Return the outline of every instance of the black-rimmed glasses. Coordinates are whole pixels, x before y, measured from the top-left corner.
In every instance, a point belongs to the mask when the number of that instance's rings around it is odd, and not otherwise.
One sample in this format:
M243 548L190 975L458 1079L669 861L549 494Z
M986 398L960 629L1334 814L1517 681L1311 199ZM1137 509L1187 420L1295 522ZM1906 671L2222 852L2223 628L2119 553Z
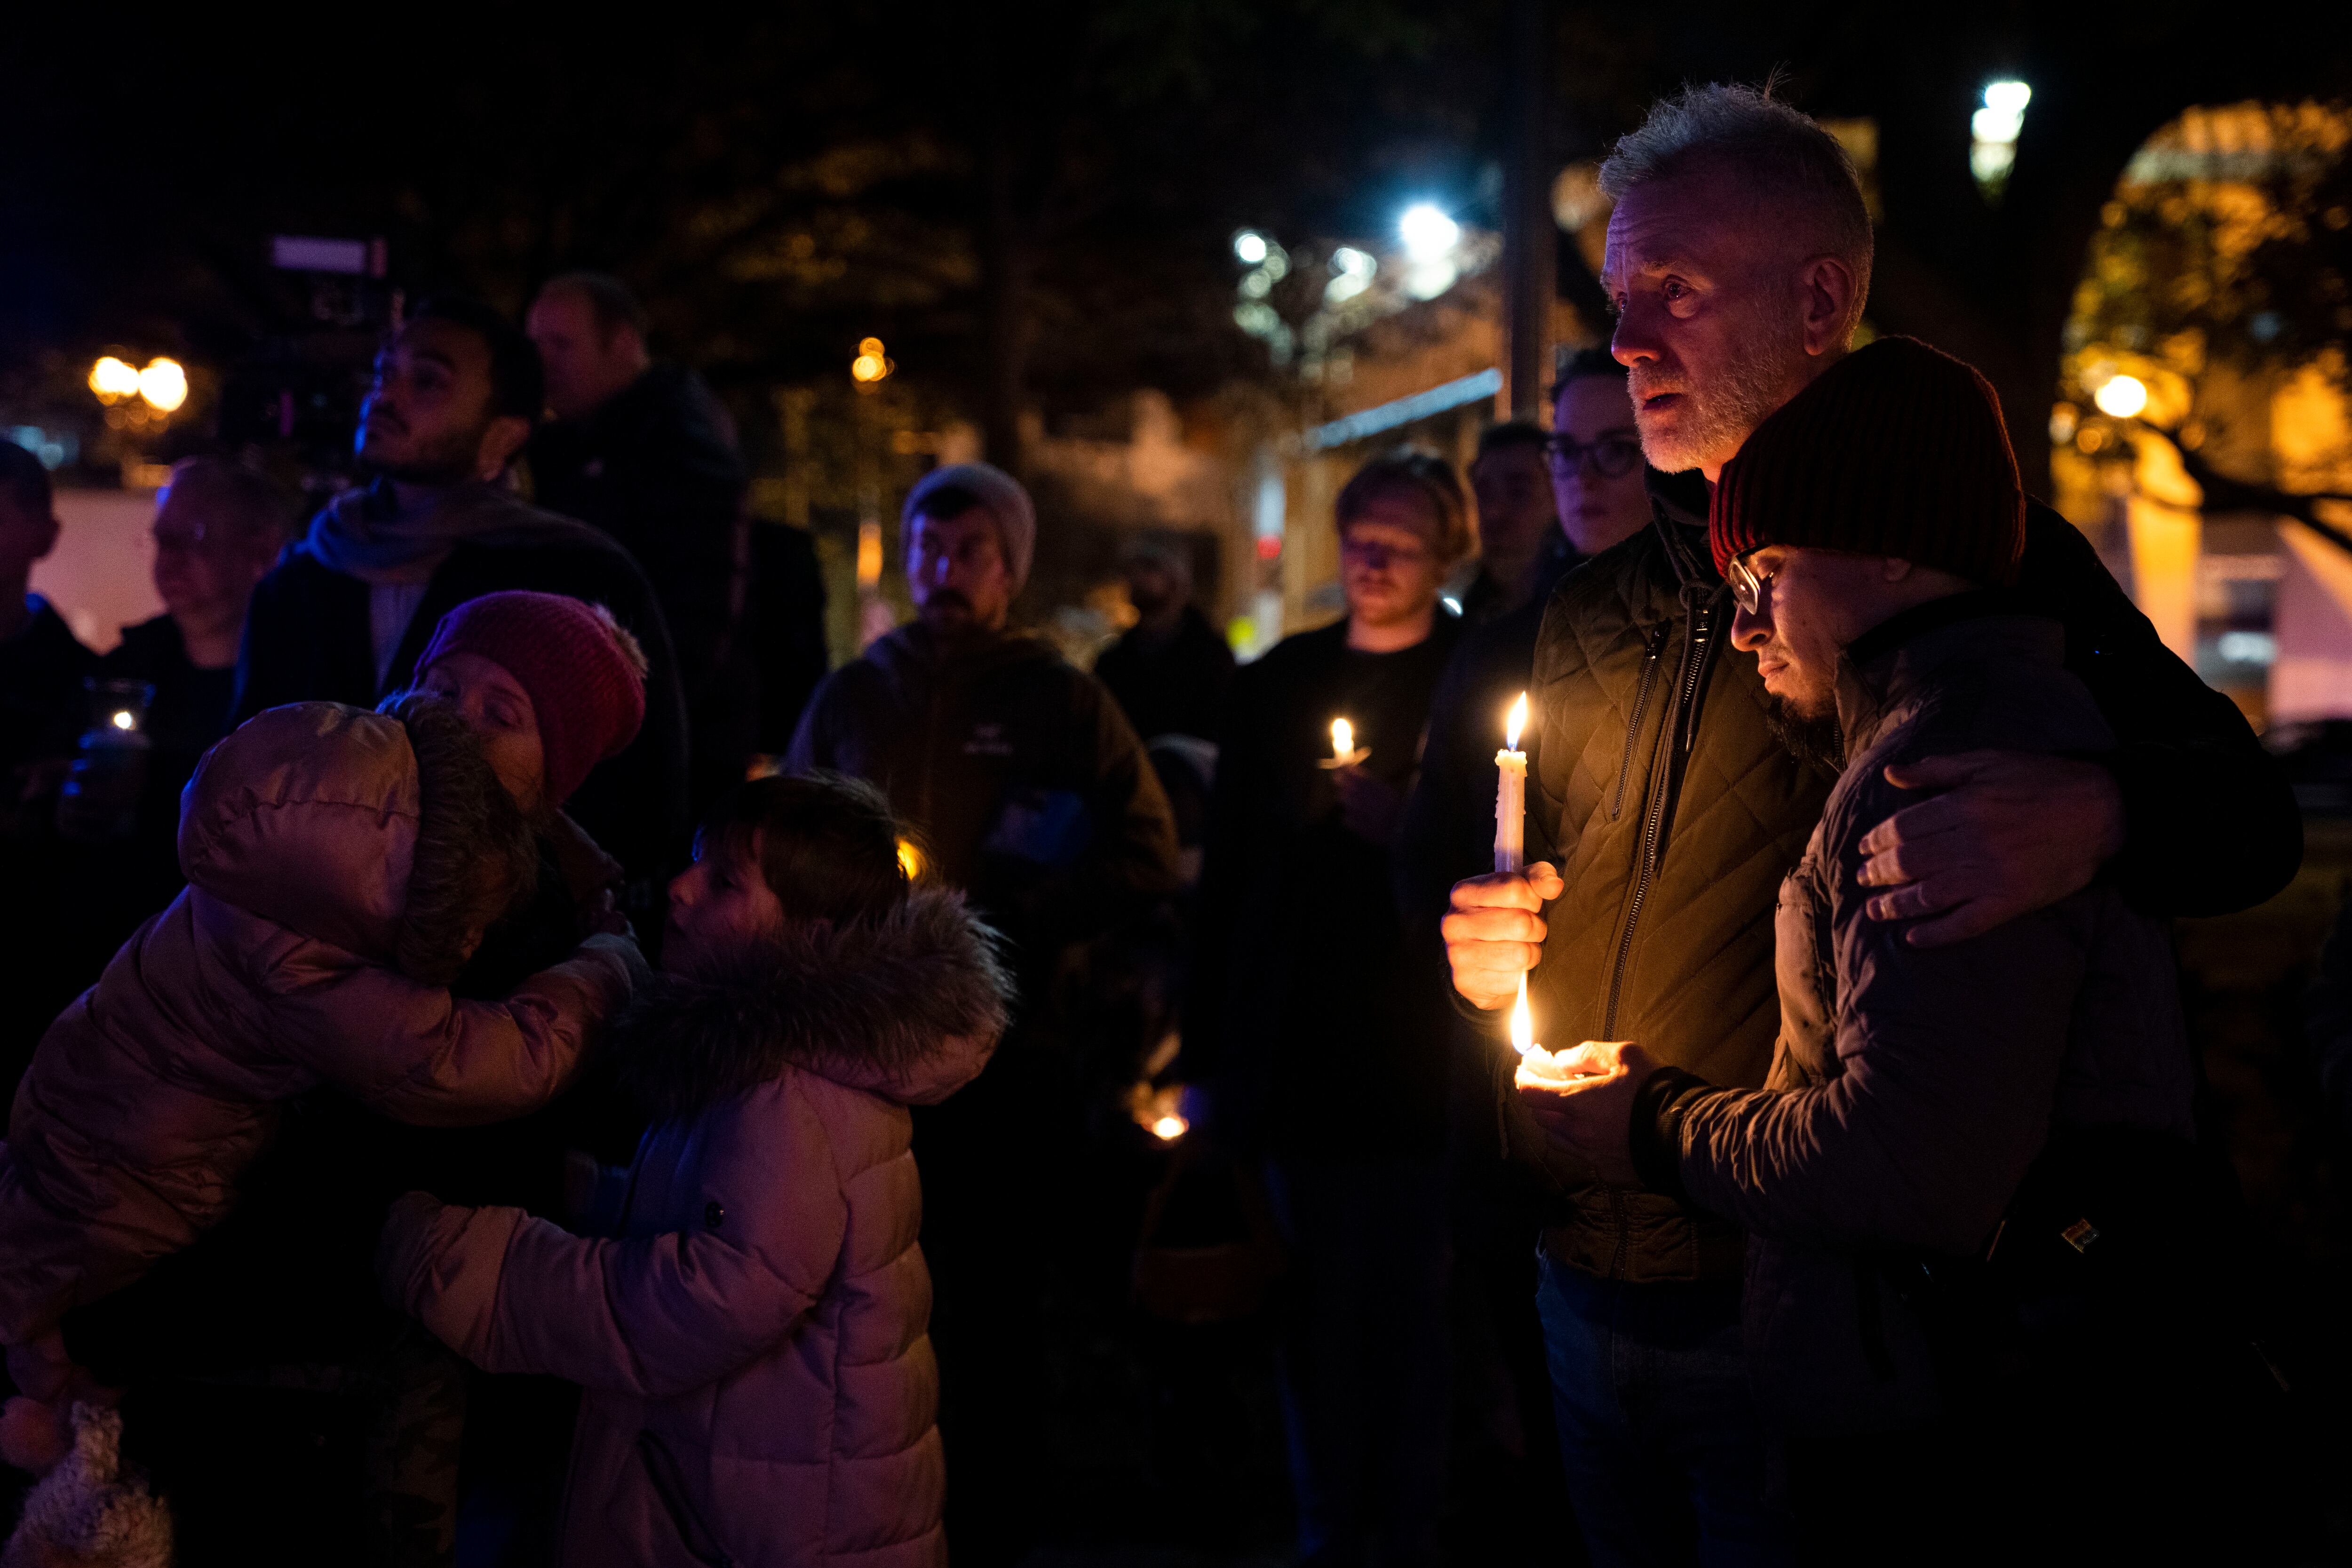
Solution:
M1601 476L1617 479L1633 470L1643 460L1638 438L1618 436L1604 437L1587 445L1565 435L1554 434L1547 437L1542 446L1548 460L1560 470L1581 470L1587 464Z

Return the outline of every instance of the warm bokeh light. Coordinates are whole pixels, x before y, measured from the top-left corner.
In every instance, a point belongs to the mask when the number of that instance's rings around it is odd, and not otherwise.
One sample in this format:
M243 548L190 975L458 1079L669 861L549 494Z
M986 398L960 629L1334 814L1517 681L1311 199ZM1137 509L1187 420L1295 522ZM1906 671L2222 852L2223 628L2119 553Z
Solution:
M128 731L136 728L137 721L135 715L126 709L113 712L110 721L113 726L119 730Z
M1506 721L1507 749L1516 751L1527 719L1528 709L1527 693L1522 692L1509 710Z
M1347 757L1354 752L1354 735L1351 723L1346 718L1333 720L1330 731L1335 757Z
M2148 390L2145 384L2136 377L2119 374L2107 379L2095 393L2094 401L2100 411L2113 417L2130 417L2140 413L2148 402Z
M1182 1137L1189 1129L1189 1121L1181 1115L1171 1114L1162 1116L1154 1121L1150 1129L1155 1136L1165 1142L1173 1142Z
M91 389L102 401L112 403L136 396L140 391L140 374L136 368L119 358L110 355L100 358L94 364L87 381Z
M186 374L179 363L168 358L157 358L137 374L136 385L140 396L156 410L166 414L175 411L185 403L189 389Z
M883 543L880 523L873 520L859 524L855 568L856 583L861 589L871 590L879 584L883 564Z
M867 337L860 341L857 357L852 362L851 374L856 382L866 384L876 384L886 378L895 367L886 355L884 343L878 338Z

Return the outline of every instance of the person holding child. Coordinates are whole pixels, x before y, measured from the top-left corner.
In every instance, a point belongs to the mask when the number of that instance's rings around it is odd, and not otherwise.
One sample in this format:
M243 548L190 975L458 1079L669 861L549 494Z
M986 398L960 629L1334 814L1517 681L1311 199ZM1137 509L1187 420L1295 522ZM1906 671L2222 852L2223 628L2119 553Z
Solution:
M410 689L375 714L315 702L261 713L209 753L188 794L180 837L191 889L128 945L98 986L52 1026L19 1100L0 1182L0 1245L12 1245L0 1319L19 1389L57 1401L130 1396L128 1426L181 1511L186 1552L268 1539L322 1552L331 1540L385 1562L446 1561L455 1523L457 1429L466 1417L463 1368L378 1302L369 1263L385 1205L408 1186L557 1208L573 1115L563 1110L587 1047L644 967L611 896L621 871L560 809L593 765L625 746L642 721L644 660L607 613L562 595L514 593L474 599L443 618ZM368 1410L364 1457L347 1456L334 1414L353 1400ZM286 1367L331 1386L323 1394L282 1393ZM448 1451L420 1469L417 1432Z
M607 1234L578 1235L513 1207L459 1207L414 1194L394 1205L378 1259L385 1291L445 1342L488 1371L555 1373L584 1385L557 1559L570 1565L741 1563L904 1568L946 1562L941 1448L909 1105L938 1103L981 1072L1004 1027L1012 997L995 934L948 888L910 884L898 858L899 828L879 792L861 782L820 774L755 781L724 797L700 833L697 862L672 884L661 974L643 987L613 1030L618 1071L652 1117Z

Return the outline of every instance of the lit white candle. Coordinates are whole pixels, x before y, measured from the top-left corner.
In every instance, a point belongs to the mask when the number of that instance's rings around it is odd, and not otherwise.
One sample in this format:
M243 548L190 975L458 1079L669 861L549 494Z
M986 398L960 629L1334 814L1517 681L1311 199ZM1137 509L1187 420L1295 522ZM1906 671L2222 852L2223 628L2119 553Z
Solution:
M1333 755L1318 763L1321 768L1328 770L1360 765L1369 756L1369 750L1357 750L1352 722L1343 717L1331 721L1330 730Z
M1525 974L1520 977L1517 996L1510 1018L1510 1038L1520 1058L1515 1073L1515 1084L1519 1087L1533 1086L1555 1089L1599 1075L1568 1070L1563 1064L1566 1053L1555 1054L1534 1043Z
M1525 861L1524 823L1527 755L1517 748L1528 712L1528 696L1523 692L1510 710L1507 721L1507 747L1496 755L1498 773L1493 868L1498 873L1522 870Z

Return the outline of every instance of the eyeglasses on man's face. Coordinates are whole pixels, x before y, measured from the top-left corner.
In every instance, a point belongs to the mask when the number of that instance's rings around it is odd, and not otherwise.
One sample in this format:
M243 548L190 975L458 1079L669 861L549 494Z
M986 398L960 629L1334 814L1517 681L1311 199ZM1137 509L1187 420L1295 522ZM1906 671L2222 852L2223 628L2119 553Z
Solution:
M1777 574L1777 570L1759 574L1750 563L1754 552L1732 558L1725 574L1735 601L1741 611L1751 616L1759 615L1766 586Z
M1603 477L1617 478L1633 471L1643 460L1638 438L1625 436L1607 436L1590 443L1580 443L1567 435L1554 434L1547 437L1542 447L1549 462L1561 471L1581 471L1588 466Z

